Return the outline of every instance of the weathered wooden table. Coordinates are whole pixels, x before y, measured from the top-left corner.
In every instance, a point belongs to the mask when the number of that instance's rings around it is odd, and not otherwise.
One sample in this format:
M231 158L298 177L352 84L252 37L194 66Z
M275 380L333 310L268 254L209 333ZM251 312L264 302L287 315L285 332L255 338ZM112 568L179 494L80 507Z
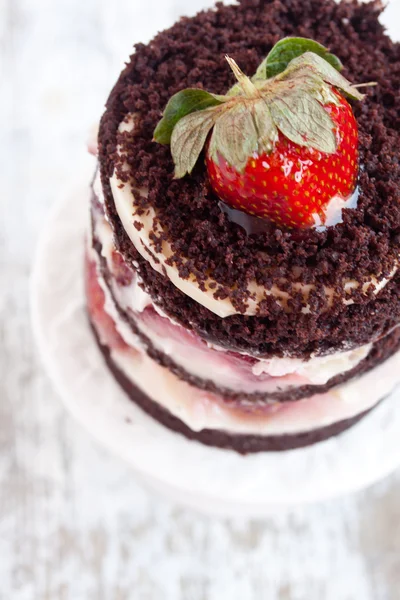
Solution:
M41 366L33 342L29 321L29 271L37 237L50 205L90 161L84 143L85 133L101 114L103 102L133 41L146 41L158 30L173 22L177 16L211 4L211 0L114 0L0 0L0 174L1 180L0 283L0 600L223 600L398 600L400 596L400 474L351 498L279 514L265 521L224 521L206 518L170 505L140 489L128 467L114 459L94 443L66 413ZM400 0L393 0L391 22L399 12Z

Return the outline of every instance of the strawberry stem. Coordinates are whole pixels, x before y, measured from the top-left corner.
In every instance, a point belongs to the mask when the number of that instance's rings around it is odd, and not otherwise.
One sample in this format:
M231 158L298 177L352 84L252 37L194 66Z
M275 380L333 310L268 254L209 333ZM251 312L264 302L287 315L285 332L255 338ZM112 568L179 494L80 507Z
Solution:
M256 87L252 82L249 77L246 76L241 70L235 61L227 55L225 57L238 82L242 89L245 95L249 98L253 98L258 96L259 92Z
M368 87L372 86L373 87L377 86L379 84L376 82L365 82L367 83L353 84L354 89L355 88L359 88Z

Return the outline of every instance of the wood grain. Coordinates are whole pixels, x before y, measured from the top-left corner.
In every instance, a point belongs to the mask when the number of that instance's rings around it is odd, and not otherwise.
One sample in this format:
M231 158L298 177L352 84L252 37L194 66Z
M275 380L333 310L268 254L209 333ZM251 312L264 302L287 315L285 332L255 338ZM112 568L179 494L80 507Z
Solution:
M134 41L147 40L156 31L173 22L176 16L213 3L204 0L176 1L138 0L0 0L0 162L1 166L0 295L0 600L217 600L398 600L400 593L400 475L354 497L272 516L267 521L228 521L209 519L170 505L141 489L128 468L99 448L65 412L38 359L29 325L29 274L35 243L50 205L90 161L84 146L85 133L99 116L108 91Z

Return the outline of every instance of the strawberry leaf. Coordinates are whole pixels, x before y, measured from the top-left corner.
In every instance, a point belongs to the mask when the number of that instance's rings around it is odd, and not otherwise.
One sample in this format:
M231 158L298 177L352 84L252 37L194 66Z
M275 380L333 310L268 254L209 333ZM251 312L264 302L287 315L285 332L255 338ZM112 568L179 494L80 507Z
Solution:
M310 39L298 37L288 37L279 41L272 49L266 58L259 67L254 78L257 79L265 79L273 77L284 71L292 60L302 55L307 52L312 52L319 56L326 61L337 71L341 71L343 66L339 58L329 52L327 48L315 41Z
M215 122L216 116L216 111L210 108L205 110L195 112L186 116L179 120L173 130L171 138L171 151L175 167L175 179L183 178L187 173L191 173L201 153L209 133Z
M255 101L252 108L254 123L257 131L258 143L258 153L267 152L271 152L274 144L278 137L277 129L272 118L270 110L267 104L263 98Z
M221 154L230 165L236 168L239 172L243 171L251 155L257 150L258 144L258 134L252 114L251 110L246 102L239 102L224 112L216 121L212 136L210 142L210 152L216 162Z
M306 94L288 94L285 96L278 96L271 98L270 105L270 110L275 124L282 134L296 144L303 146L308 146L325 153L332 154L336 151L336 141L333 122L329 115L317 100Z
M154 132L154 141L163 144L170 144L172 133L176 125L181 119L190 114L198 111L202 111L209 108L221 105L224 102L216 96L201 89L191 89L190 88L181 91L171 97L163 113L163 117L158 124Z
M310 73L319 76L322 80L339 89L351 98L355 100L361 100L365 97L352 84L325 60L312 52L307 52L292 61L286 70L277 77L277 79L284 80L302 79L309 77Z

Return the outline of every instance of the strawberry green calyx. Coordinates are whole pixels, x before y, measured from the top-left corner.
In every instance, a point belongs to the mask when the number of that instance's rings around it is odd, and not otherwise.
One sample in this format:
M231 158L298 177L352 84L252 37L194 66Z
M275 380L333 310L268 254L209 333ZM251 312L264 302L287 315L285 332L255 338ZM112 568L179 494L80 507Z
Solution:
M219 100L217 96L200 89L186 89L174 95L169 101L164 112L163 117L156 127L154 134L154 138L158 143L165 144L169 144L171 140L172 131L179 120L188 115L194 112L202 111L215 106L221 105L223 101Z
M271 153L280 134L297 145L310 148L328 154L334 154L337 148L337 137L334 123L324 105L338 103L337 91L355 100L362 100L364 96L339 71L342 63L322 46L313 41L300 38L285 38L276 45L251 79L244 74L233 59L227 56L227 61L238 82L225 96L214 95L200 89L184 90L171 98L154 133L154 141L170 145L175 167L175 178L181 178L192 171L211 132L208 152L216 161L221 157L239 172L243 172L250 157L255 153Z
M268 55L258 68L256 73L255 78L262 79L273 77L284 71L292 60L307 52L312 52L322 58L338 71L343 70L343 65L339 58L329 52L324 46L313 40L299 37L288 37L277 42Z

